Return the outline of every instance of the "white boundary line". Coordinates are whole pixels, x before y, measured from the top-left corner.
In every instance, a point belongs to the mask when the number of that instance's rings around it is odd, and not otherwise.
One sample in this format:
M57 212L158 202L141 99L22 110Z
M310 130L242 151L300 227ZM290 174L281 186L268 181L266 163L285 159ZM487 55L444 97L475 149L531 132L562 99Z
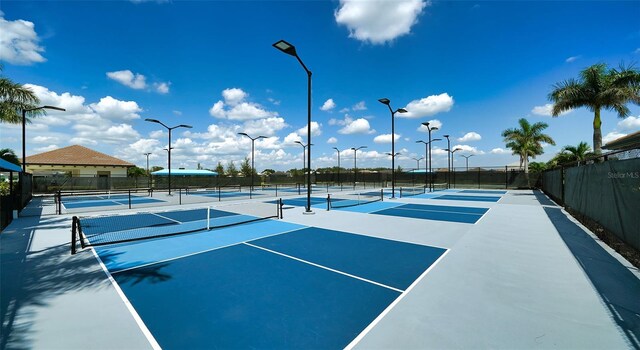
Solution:
M91 248L91 250L101 267L104 272L107 276L112 285L129 311L140 329L150 344L152 348L157 350L161 350L160 346L135 309L111 274L108 270L95 250L96 249Z
M475 225L479 222L489 213L492 208L488 208L488 210L483 214L482 215L475 223L472 224Z
M246 241L242 241L226 245L213 248L184 255L148 263L119 270L113 271L112 274L115 274L136 269L150 266L166 262L180 259L221 249L238 245L248 242L261 239L275 236L292 232L300 230L310 228L305 226L306 227L298 228L265 236L251 239Z
M245 245L258 249L266 251L270 253L278 255L301 262L307 264L339 274L356 279L372 284L395 291L401 293L404 291L387 285L364 278L341 271L334 269L321 265L302 259L289 255L266 248L254 245L248 242L244 242Z
M444 213L467 214L465 215L483 215L485 214L477 213L472 213L455 211L437 210L410 208L388 208L391 209L397 209L409 211L433 212ZM487 208L481 208L477 207L480 209L489 209ZM469 207L472 208L478 208L476 207ZM416 204L419 205L423 205L421 204ZM414 203L409 203L412 204Z
M177 220L169 218L165 216L161 215L157 213L150 213L148 214L154 215L167 220L174 222L178 224L182 224L184 223ZM197 221L201 221L199 220L194 220Z
M343 349L350 350L360 342L391 310L396 305L427 275L448 253L450 249L448 249L426 270L397 298L377 317L350 343Z

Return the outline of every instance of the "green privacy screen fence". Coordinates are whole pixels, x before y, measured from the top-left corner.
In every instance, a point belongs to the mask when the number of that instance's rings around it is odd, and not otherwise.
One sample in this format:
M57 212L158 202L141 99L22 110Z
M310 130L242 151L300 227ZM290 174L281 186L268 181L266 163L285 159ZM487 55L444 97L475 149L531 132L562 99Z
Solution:
M640 211L640 157L622 160L611 160L599 163L550 170L543 174L542 189L560 204L596 222L628 244L640 250L640 219L638 215Z

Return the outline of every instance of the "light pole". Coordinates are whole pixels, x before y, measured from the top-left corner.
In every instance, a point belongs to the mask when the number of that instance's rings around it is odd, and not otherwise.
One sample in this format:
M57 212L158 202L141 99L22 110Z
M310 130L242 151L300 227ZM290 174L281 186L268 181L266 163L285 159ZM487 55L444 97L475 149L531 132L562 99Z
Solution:
M151 188L151 176L149 170L149 155L153 154L149 152L150 153L144 153L144 154L146 157L146 168L148 179L148 188Z
M307 103L308 107L307 110L308 114L307 137L307 145L312 145L311 140L311 95L312 77L312 73L306 66L297 54L295 47L291 44L284 40L281 40L273 44L274 47L283 52L296 58L306 72L308 79L308 96ZM309 214L313 213L311 209L311 175L309 170L307 177L307 206L305 212ZM307 155L307 162L310 170L311 166L311 148L310 146Z
M451 163L450 158L451 160L451 154L450 149L451 149L450 145L450 141L449 136L451 135L443 135L447 140L447 152L448 150L447 157L448 164L447 173L447 188L450 188L450 179Z
M449 152L451 156L451 164L450 168L448 172L449 175L448 180L448 188L450 188L451 173L453 170L453 164L454 154L457 150L458 151L462 150L462 148L455 148Z
M303 147L303 167L302 169L304 174L306 168L305 157L306 148L310 145L308 145L303 144L301 141L295 141L295 142Z
M424 157L420 157L422 158L411 158L416 161L417 161L417 170L420 170L420 161L424 159Z
M45 106L36 107L32 108L23 108L22 111L22 172L26 174L26 113L44 109L49 109L61 111L66 111L66 109L58 107L45 105Z
M396 112L402 113L406 113L408 111L404 108L400 108L394 111L390 105L390 100L387 98L382 98L377 101L383 104L387 105L391 113L392 127L391 133L392 147L391 153L392 155L392 194L391 199L395 198L395 121L394 123L395 117Z
M364 148L367 148L367 146L361 146L357 148L352 147L351 150L355 151L354 152L354 188L356 187L356 183L357 175L356 177L357 171L357 151Z
M340 151L337 147L333 147L337 152L338 166L338 170L337 168L338 173L337 180L339 181L337 181L340 185Z
M176 126L170 127L166 125L160 121L156 119L146 118L145 121L156 123L160 124L168 130L168 150L167 148L168 156L168 195L171 196L171 148L172 150L171 143L171 138L172 130L178 128L193 128L189 125L181 124Z
M469 171L469 167L468 162L470 157L475 156L472 154L470 155L460 155L465 158L466 158L466 169L467 173Z
M258 136L254 138L243 132L237 134L240 135L248 137L251 141L251 149L252 159L251 172L252 170L251 177L251 183L250 190L253 191L254 181L254 175L255 171L254 164L254 144L256 140L260 139L267 138L266 136Z
M425 144L425 153L426 155L430 155L431 143L436 141L440 141L442 139L438 138L435 138L435 139L428 141L419 140L415 142L417 143L421 143ZM425 189L428 185L428 180L429 168L431 167L431 163L430 158L428 159L425 158ZM426 161L429 160L428 164L427 165Z
M431 193L433 190L433 184L432 165L432 159L431 154L432 156L431 149L431 132L439 129L437 128L439 127L430 127L430 123L428 122L424 122L421 124L427 127L429 136L428 153L430 180L431 180L429 184Z

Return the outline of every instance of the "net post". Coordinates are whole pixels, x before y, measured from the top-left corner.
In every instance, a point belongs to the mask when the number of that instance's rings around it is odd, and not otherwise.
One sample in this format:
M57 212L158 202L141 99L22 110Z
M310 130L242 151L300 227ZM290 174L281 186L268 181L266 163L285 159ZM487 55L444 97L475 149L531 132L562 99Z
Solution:
M220 202L221 200L221 188L222 187L218 186L218 198Z
M327 194L327 211L331 210L330 209L330 194Z
M279 218L282 219L283 219L283 206L284 206L282 198L279 198L278 202L279 214Z
M402 187L400 187L399 190L399 197L402 198Z
M61 194L61 190L58 190L56 194L57 200L56 207L58 216L62 214L62 207L61 198L62 198Z
M278 185L276 182L275 187L275 196L278 197Z
M77 254L76 253L76 245L77 239L76 241L77 227L77 217L75 216L74 215L72 219L71 242L71 255Z
M128 193L128 206L130 210L131 208L131 191L129 188Z
M382 188L380 191L381 201L384 201L384 191Z
M210 230L210 216L211 208L209 205L207 208L207 230Z
M78 217L76 221L77 234L77 238L80 242L80 245L83 250L86 246L86 245L82 236L83 236L81 221Z
M298 195L301 195L301 188L300 183L297 183L298 189Z

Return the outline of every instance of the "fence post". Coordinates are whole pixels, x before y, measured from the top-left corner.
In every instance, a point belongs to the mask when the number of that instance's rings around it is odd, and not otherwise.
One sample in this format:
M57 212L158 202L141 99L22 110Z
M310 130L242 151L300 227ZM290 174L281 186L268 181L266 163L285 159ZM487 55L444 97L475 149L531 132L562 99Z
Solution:
M561 184L561 204L564 208L565 204L565 170L564 166L561 165L561 170L560 168L561 174L560 173Z

